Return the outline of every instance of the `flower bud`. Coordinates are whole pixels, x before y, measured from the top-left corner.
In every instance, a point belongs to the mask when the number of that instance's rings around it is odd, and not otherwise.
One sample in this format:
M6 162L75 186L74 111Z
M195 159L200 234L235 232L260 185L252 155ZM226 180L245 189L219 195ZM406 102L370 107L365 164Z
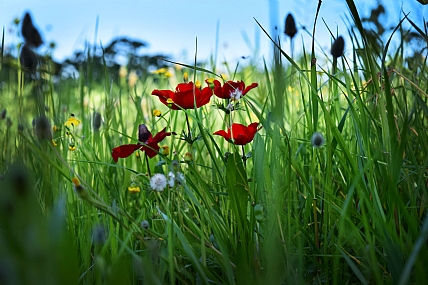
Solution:
M43 43L43 41L38 30L34 27L30 14L27 12L24 17L22 24L22 36L24 37L26 44L28 44L37 48L38 47Z
M138 138L140 142L145 143L147 142L150 136L150 133L146 125L144 124L140 124L139 127Z
M285 26L284 33L292 39L296 34L297 32L297 30L294 18L293 17L291 14L288 14L285 21Z
M331 49L331 53L334 58L337 58L343 55L345 43L343 38L344 37L340 36L333 42Z

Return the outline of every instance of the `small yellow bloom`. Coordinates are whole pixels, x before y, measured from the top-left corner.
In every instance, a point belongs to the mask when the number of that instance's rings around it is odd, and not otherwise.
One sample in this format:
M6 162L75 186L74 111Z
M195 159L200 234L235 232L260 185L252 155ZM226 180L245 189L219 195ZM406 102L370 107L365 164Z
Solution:
M163 74L167 72L168 71L167 68L161 68L152 72L154 74Z
M184 160L187 162L191 162L193 158L192 154L190 152L186 152L184 156Z
M132 185L128 187L128 191L133 194L141 192L140 191L140 187L133 185Z
M153 112L153 116L160 117L162 113L161 112L160 110L154 109Z
M131 71L128 76L128 85L131 87L133 87L136 83L138 79L138 76L135 70L131 70Z
M76 148L75 144L69 144L69 150L71 151L75 151L76 149Z
M57 142L56 139L52 139L52 144L55 146L57 146Z
M137 151L136 150L135 155L138 159L140 156L140 155L139 151Z
M170 98L169 97L166 101L167 104L173 104L174 103L172 99Z
M224 80L228 77L224 74L220 74L220 77Z
M161 154L162 153L164 155L168 155L170 151L169 146L167 145L163 145L165 146L161 146L162 150Z
M200 89L201 87L201 82L198 80L197 79L195 84L196 88Z
M183 74L183 81L186 83L188 83L188 74L189 73L185 72Z
M80 182L78 178L74 177L72 179L72 183L73 183L75 187L80 187Z
M122 66L121 66L118 73L120 78L125 78L128 73L126 67Z
M209 84L213 84L215 79L213 78L209 78L205 80L207 81L206 82Z
M169 78L172 77L172 73L168 71L165 72L165 77Z
M52 129L53 129L53 132L57 132L60 131L60 128L55 125L54 125Z
M64 126L70 127L72 126L76 127L77 126L81 123L81 121L75 118L73 113L72 115L71 113L71 117L64 123Z

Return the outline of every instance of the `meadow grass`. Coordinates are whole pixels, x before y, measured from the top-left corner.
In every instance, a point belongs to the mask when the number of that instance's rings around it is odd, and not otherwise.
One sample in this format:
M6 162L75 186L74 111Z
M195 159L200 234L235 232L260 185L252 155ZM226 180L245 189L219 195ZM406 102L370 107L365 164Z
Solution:
M155 89L174 89L187 71L192 82L214 77L223 83L214 66L197 66L193 63L171 65L172 75L154 74L129 85L125 77L118 77L103 70L105 77L101 82L93 81L90 49L77 79L54 78L49 71L49 64L44 65L39 79L32 79L19 68L11 69L1 89L1 106L7 110L6 117L0 121L1 164L0 221L0 279L2 284L360 284L426 284L428 218L426 214L428 179L427 95L428 91L426 55L410 63L402 50L408 48L403 39L397 50L389 50L389 41L379 54L373 53L353 1L347 1L355 27L349 30L354 53L332 60L329 54L317 51L312 44L311 53L292 58L281 47L281 43L272 39L277 51L274 62L229 69L228 79L259 84L240 100L237 110L225 112L215 104L226 102L213 96L210 103L198 109L171 110L150 93ZM145 124L154 135L165 127L176 134L165 138L160 144L169 146L169 152L147 160L143 151L114 163L111 153L115 146L137 142L139 124ZM227 142L213 132L226 128L232 122L246 124L258 121L262 127L251 142L242 147ZM161 192L151 190L150 175L170 172L184 174L184 178ZM71 113L81 122L78 126L64 126ZM94 128L95 111L103 117L100 129ZM163 112L160 117L152 115L155 108ZM140 192L130 193L129 188L139 187ZM419 29L421 36L427 38L426 32ZM186 136L196 140L190 144ZM40 120L42 112L47 120Z

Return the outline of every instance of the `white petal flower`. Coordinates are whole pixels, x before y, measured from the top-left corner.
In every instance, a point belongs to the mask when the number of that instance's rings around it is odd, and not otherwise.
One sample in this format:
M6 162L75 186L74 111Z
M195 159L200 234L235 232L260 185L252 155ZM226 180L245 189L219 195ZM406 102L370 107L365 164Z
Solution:
M185 177L183 173L179 172L178 171L175 175L173 172L169 172L168 177L168 184L172 189L174 186L176 181L179 185L180 185L184 183L185 181Z
M164 190L164 189L167 185L167 181L165 175L158 173L159 174L155 174L150 180L150 184L151 188L155 191L159 191L160 192Z
M169 172L168 175L168 185L172 188L174 187L175 181L175 174L173 172Z

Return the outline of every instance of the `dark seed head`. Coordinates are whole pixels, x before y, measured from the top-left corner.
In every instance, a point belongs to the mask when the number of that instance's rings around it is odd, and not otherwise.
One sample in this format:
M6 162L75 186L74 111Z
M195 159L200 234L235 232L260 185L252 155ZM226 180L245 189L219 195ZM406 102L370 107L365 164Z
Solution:
M38 63L37 57L33 50L32 51L31 47L26 44L24 44L21 49L20 60L21 66L27 71L35 74Z
M331 53L334 58L337 58L343 55L345 43L343 37L341 36L339 36L334 42L331 47Z
M38 139L45 139L50 140L52 139L51 126L49 120L43 115L42 115L35 119L35 134Z
M311 143L314 148L318 148L324 145L325 141L325 140L322 134L318 132L316 132L312 135L311 142Z
M140 123L139 128L138 138L140 142L145 143L147 142L151 134L146 125L145 124L141 124Z
M39 32L34 26L31 17L29 13L27 12L24 17L22 24L22 36L24 37L26 44L28 44L37 48L38 47L43 43L43 41Z
M293 17L291 14L288 14L285 21L285 26L284 33L292 39L295 36L297 32L297 30L294 18Z
M99 131L99 130L101 126L101 120L102 122L101 114L97 112L94 112L93 117L93 128L95 131Z

